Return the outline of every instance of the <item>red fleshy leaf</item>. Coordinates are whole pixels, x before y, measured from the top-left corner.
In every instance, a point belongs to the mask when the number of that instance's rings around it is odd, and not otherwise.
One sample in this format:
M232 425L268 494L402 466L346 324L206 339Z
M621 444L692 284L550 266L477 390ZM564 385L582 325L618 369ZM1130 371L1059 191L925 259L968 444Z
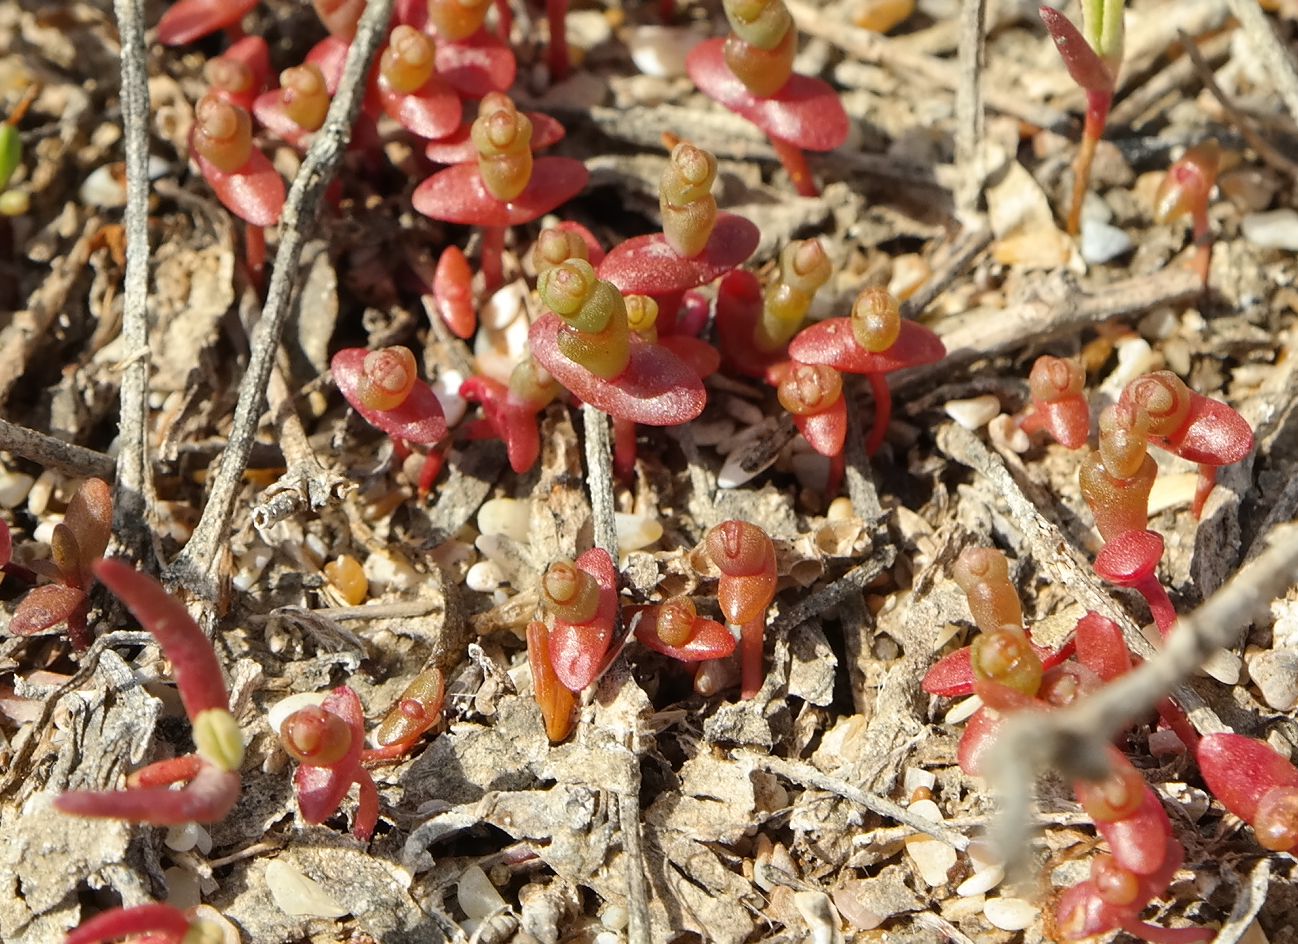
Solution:
M375 87L375 94L384 112L413 134L426 138L439 138L451 133L459 126L462 111L459 97L449 84L435 73L414 93L405 94L392 89L386 80L380 74Z
M1077 622L1075 630L1075 641L1077 656L1080 663L1093 671L1104 681L1110 681L1130 671L1132 667L1131 655L1118 625L1106 617L1094 612L1089 612Z
M425 148L425 157L436 163L449 165L477 161L477 151L470 138L471 123L465 122L447 136L428 142ZM566 133L562 124L555 119L543 113L529 111L525 113L532 124L531 148L534 152L553 145L563 138Z
M841 395L830 408L820 413L793 416L795 426L816 452L831 458L842 453L845 440L847 421L846 398Z
M11 533L6 523L0 519L0 568L9 563L12 557L12 538Z
M158 24L158 38L165 46L187 44L209 34L235 25L258 4L259 0L178 0L164 14Z
M952 652L935 663L926 674L921 687L926 693L942 697L963 697L974 693L974 677L970 659L970 647L966 646ZM1071 640L1058 650L1051 650L1033 644L1033 649L1041 660L1044 669L1050 669L1066 660L1073 652L1074 646Z
M511 47L494 34L483 28L469 38L454 43L438 39L435 60L437 72L445 82L466 98L480 99L490 92L506 92L513 86L516 75L516 60Z
M689 76L704 94L750 121L770 136L790 142L805 150L830 151L844 144L849 131L849 121L836 92L823 80L794 73L781 90L768 98L755 97L730 70L724 59L724 39L716 38L700 43L688 56L686 65Z
M570 691L579 692L596 679L603 665L603 658L612 640L617 609L617 573L611 558L607 552L599 548L591 548L576 559L576 567L594 577L600 588L599 603L594 619L584 624L573 624L556 618L549 634L549 651L555 674L562 685Z
M246 92L232 94L224 90L213 86L208 91L224 100L250 111L257 96L267 85L271 76L268 44L262 37L250 35L242 38L230 46L219 58L225 60L240 63L248 67L253 76L252 87Z
M788 353L791 358L809 364L827 364L845 373L865 374L890 372L909 367L937 362L945 356L946 350L942 342L931 330L913 321L903 320L898 338L889 349L876 353L867 351L856 342L849 318L833 318L809 326L801 331L790 343Z
M987 756L988 751L994 743L996 734L1004 719L1002 715L980 708L967 721L958 746L957 757L959 765L964 772L971 776L984 776L983 764Z
M698 256L687 258L679 256L660 232L627 240L610 250L598 269L598 277L612 282L623 294L642 294L654 296L681 292L710 283L740 265L756 250L760 237L757 227L745 218L724 212L718 214L715 228L704 250Z
M1024 430L1030 433L1038 428L1045 429L1059 444L1071 449L1081 448L1088 441L1090 426L1090 410L1083 397L1071 397L1059 400L1035 403L1032 411L1023 423Z
M1087 42L1083 35L1068 17L1052 7L1042 5L1039 10L1039 14L1059 53L1070 75L1078 86L1088 91L1113 93L1115 85L1115 78L1109 68Z
M314 46L306 55L305 62L313 64L319 67L324 78L327 90L331 96L336 95L341 80L350 46L349 40L330 34Z
M220 201L233 214L251 225L265 227L277 224L285 201L286 191L283 180L265 156L254 147L245 166L234 172L228 173L219 169L191 147L191 156Z
M201 712L210 709L229 709L228 692L212 645L181 602L166 591L157 580L120 560L106 559L94 564L93 573L131 612L145 629L157 639L169 661L188 716L192 722Z
M1197 758L1202 775L1213 795L1232 813L1249 823L1255 818L1259 801L1270 791L1278 787L1298 788L1298 768L1264 742L1233 733L1206 734L1201 740L1197 749Z
M1152 875L1137 875L1138 891L1132 902L1126 905L1114 905L1101 898L1093 882L1088 879L1066 890L1060 895L1056 908L1056 920L1060 926L1068 926L1070 933L1068 940L1079 941L1132 925L1150 901L1164 892L1184 860L1184 850L1177 840L1169 837L1164 846L1161 867ZM1160 935L1159 940L1187 944L1192 940L1209 941L1215 934L1205 929L1193 929L1198 932L1197 936L1177 936L1176 932L1188 931L1192 929L1155 929L1151 927L1149 931L1163 931L1166 937Z
M646 425L671 426L690 421L699 415L706 404L706 391L698 375L686 364L665 348L644 341L633 335L630 340L630 358L626 371L613 381L604 380L570 359L557 346L557 334L564 324L557 314L547 313L531 326L529 338L532 354L562 385L584 401L615 417Z
M459 164L440 171L423 181L414 191L412 202L416 210L434 219L466 225L505 227L531 222L576 196L586 185L590 174L580 161L559 157L541 157L534 161L532 177L524 191L509 204L498 200L486 189L475 163Z
M362 403L358 396L358 381L363 372L365 358L370 352L365 348L349 348L338 351L331 360L334 381L350 405L371 424L394 438L421 445L432 445L446 438L448 431L441 405L430 387L422 381L416 380L407 399L393 410L375 410Z
M1254 433L1247 421L1235 410L1224 403L1191 391L1190 421L1176 438L1163 441L1156 437L1150 437L1150 442L1193 462L1215 466L1228 465L1240 461L1249 455L1254 447Z
M1131 815L1118 820L1096 823L1097 831L1109 844L1113 857L1118 864L1137 875L1149 875L1158 871L1163 865L1167 842L1171 837L1171 823L1156 794L1145 785L1142 805Z
M97 944L147 933L160 935L170 944L180 944L190 927L189 919L183 911L170 905L153 903L127 908L113 908L86 921L67 935L63 944Z
M347 724L352 736L347 753L330 767L318 767L305 764L300 764L293 778L300 810L304 820L313 824L322 823L337 810L350 787L357 779L361 770L360 757L364 744L364 714L359 698L349 686L340 686L332 691L321 704L322 708L340 718Z
M712 345L696 337L682 334L673 334L658 338L657 344L674 354L702 379L716 372L720 366L720 354Z
M275 89L257 96L251 107L252 113L259 123L283 141L300 151L305 151L310 143L314 132L307 131L289 116L284 106L281 90Z
M1126 532L1107 542L1097 556L1093 565L1096 572L1104 580L1123 586L1131 586L1154 575L1164 549L1164 539L1156 532L1146 530Z
M436 267L432 286L436 310L445 323L455 335L463 339L471 338L477 329L477 314L472 293L472 271L462 251L453 245L443 250Z
M727 368L753 378L765 377L770 368L786 360L785 349L770 352L759 349L754 342L754 336L763 311L763 291L759 279L750 271L737 269L725 275L718 286L715 323L718 345Z
M495 435L506 443L511 468L517 473L522 474L530 469L539 456L540 446L537 418L538 410L530 404L515 402L504 384L486 377L472 377L461 384L460 395L469 401L481 403L486 417Z
M38 587L30 591L19 603L9 623L9 630L13 635L26 636L37 634L61 624L68 620L76 610L86 602L86 595L83 591L60 584L51 584Z
M224 819L237 801L241 785L240 774L224 771L212 764L203 764L194 779L182 789L176 790L166 787L142 787L119 791L71 791L55 798L54 807L65 814L94 818L113 818L154 825L178 825L188 823L213 823Z
M699 617L694 621L691 638L682 646L671 646L664 642L657 633L657 622L661 607L653 606L643 608L635 630L635 636L647 649L683 662L697 662L726 657L734 652L737 642L727 627L716 621Z

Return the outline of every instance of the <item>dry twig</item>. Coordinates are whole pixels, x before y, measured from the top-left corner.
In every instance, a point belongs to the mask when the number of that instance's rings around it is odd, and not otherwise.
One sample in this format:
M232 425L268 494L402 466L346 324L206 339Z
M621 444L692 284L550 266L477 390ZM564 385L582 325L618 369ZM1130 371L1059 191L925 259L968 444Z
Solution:
M604 549L616 563L619 557L614 513L613 476L611 465L611 447L607 416L588 403L581 408L585 435L585 452L587 467L587 483L591 504L595 546Z
M0 419L0 451L6 451L37 463L43 467L76 476L94 476L109 481L115 477L117 465L111 457L98 451L67 443L43 433Z
M1298 122L1298 71L1289 52L1278 36L1257 0L1227 0L1230 11L1245 33L1258 59L1262 71L1271 77L1292 118Z
M331 104L325 124L316 135L292 185L281 216L280 241L262 315L256 327L247 371L242 381L231 432L202 515L185 550L170 566L170 575L202 599L211 599L214 589L210 574L225 536L259 422L280 339L291 308L290 302L302 249L324 193L342 159L364 96L367 76L378 47L386 36L394 0L372 0L366 7L350 49L338 91Z
M961 80L956 89L956 138L955 145L956 163L960 174L955 196L957 217L968 226L975 218L983 180L982 147L985 117L983 102L982 79L985 49L986 0L963 0L960 18L960 38L958 62Z

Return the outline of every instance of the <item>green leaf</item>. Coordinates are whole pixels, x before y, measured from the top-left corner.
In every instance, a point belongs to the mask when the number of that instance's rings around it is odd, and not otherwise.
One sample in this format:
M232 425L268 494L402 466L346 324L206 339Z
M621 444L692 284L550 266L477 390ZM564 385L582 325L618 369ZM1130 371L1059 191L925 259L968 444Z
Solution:
M22 151L20 135L14 126L7 124L0 124L0 189L4 189L21 161Z

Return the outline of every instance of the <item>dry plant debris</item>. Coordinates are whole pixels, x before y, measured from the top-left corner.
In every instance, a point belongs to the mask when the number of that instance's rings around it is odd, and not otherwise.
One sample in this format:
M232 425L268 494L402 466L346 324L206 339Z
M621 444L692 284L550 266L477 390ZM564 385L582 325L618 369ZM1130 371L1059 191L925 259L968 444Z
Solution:
M1144 919L1166 929L1211 928L1222 944L1296 941L1293 857L1261 848L1149 709L1168 690L1201 733L1247 735L1290 757L1298 750L1298 591L1295 587L1298 212L1294 211L1298 11L1291 2L1140 0L1081 4L1126 26L1102 42L1103 138L1081 128L1089 91L1073 84L1033 6L968 0L573 4L557 45L530 4L362 2L298 0L245 1L238 48L222 33L167 47L166 9L199 17L218 2L0 3L0 506L0 941L48 944L105 910L164 902L224 929L230 941L277 942L1015 942L1063 940L1053 909L1104 846L1068 784L1104 764L1095 731L1113 731L1167 812L1186 861ZM119 789L130 771L195 750L166 658L103 589L87 581L89 648L78 653L58 627L28 637L9 628L31 586L57 587L70 505L88 478L114 485L111 555L157 574L211 637L246 750L239 803L222 822L164 828L64 817L51 804L62 791ZM1092 427L1136 377L1164 369L1239 413L1257 439L1245 460L1223 467L1196 521L1196 456L1158 451L1147 526L1164 541L1158 577L1182 621L1161 650L1142 596L1101 581L1092 565L1104 545L1078 486L1079 455L1023 426L1037 356L1066 357L1083 378ZM765 618L763 672L740 684L738 662L697 671L635 642L635 609L602 626L596 681L566 701L572 733L558 739L538 709L525 641L547 567L602 546L617 562L622 604L644 607L687 596L702 620L725 621L706 535L733 518L770 535L777 592ZM689 335L714 338L716 277L731 269L733 292L781 284L798 240L812 241L833 272L794 306L831 333L863 290L891 294L906 325L930 328L947 355L878 378L842 377L842 450L814 451L753 363L699 364ZM976 637L953 567L966 547L1001 548L1035 645L1057 651L1088 610L1112 620L1144 667L1090 702L1005 727L1013 753L985 783L960 770L958 741L978 702L927 697L920 685L933 663ZM426 670L446 676L442 721L404 754L372 765L380 824L368 843L351 837L355 792L321 825L304 822L278 732L284 717L350 685L372 732ZM651 427L577 406L526 353L533 323L547 324L547 357L580 348L622 388L653 385L615 358L620 345L706 389L706 405L681 426ZM445 422L421 442L380 433L341 397L329 364L338 351L409 350L423 403L435 394ZM840 102L850 127L846 146L805 156L779 130L785 92L737 84L720 39L734 29L750 78L753 58ZM334 100L326 117L273 133L240 113L241 94L310 56ZM545 267L617 285L635 236L636 303L549 313L564 293L537 291ZM410 200L447 153L470 160L438 186L482 211L478 233ZM286 185L278 226L249 225L236 179L251 166ZM190 157L195 124L208 137L232 122L235 158L208 182ZM407 130L454 101L459 126L430 148ZM709 84L776 122L759 128L694 88L701 60ZM1168 170L1213 162L1174 220ZM587 187L548 215L554 168L579 165ZM390 13L427 40L386 47ZM480 274L447 288L446 249ZM443 321L448 290L477 320ZM195 118L209 87L235 104ZM556 261L532 250L542 230L561 251ZM485 191L507 177L517 204ZM460 394L475 375L491 396ZM568 4L546 4L550 30ZM371 88L368 62L388 63Z

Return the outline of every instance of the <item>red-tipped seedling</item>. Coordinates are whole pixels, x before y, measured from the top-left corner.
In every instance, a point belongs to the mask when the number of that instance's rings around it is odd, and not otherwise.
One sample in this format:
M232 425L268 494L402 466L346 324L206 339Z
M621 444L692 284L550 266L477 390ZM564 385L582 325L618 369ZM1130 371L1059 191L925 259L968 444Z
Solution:
M244 746L240 729L229 709L229 698L213 647L181 603L166 592L157 581L118 560L101 560L93 566L94 575L126 605L143 627L154 635L171 664L181 698L192 727L197 756L159 762L134 773L125 791L73 791L57 797L54 805L62 812L80 816L118 818L159 825L173 825L191 822L215 822L224 818L238 798ZM168 788L170 783L189 781L179 792Z
M440 720L445 694L445 678L441 670L434 667L422 672L408 685L376 730L374 738L379 747L362 751L361 759L363 763L395 759L405 756L425 733Z
M1166 843L1171 837L1171 824L1157 796L1123 754L1114 748L1109 748L1111 772L1100 781L1079 781L1074 784L1074 791L1079 802L1095 823L1099 832L1109 844L1114 861L1123 868L1139 875L1154 874L1162 866Z
M256 119L286 142L303 151L309 145L312 134L323 126L332 99L323 71L315 63L308 62L286 69L280 73L280 87L258 96L252 107Z
M868 378L875 399L876 413L866 444L867 452L872 456L883 443L891 415L892 404L886 374L900 369L936 362L946 355L946 350L940 339L926 327L902 318L896 300L883 289L867 289L855 300L850 317L829 319L802 330L790 343L788 351L791 358L806 363L828 364L843 373L863 374Z
M259 0L180 0L170 7L158 23L158 39L165 45L181 45L190 43L219 30L226 30L234 40L242 35L240 23L244 16L257 6Z
M477 157L477 151L471 136L472 122L466 121L450 134L427 143L424 156L435 163L448 165L475 161ZM567 130L557 120L541 112L527 111L525 115L532 124L531 150L535 152L551 146L564 138ZM483 97L483 106L494 96L505 97L504 93L494 91Z
M659 301L658 333L663 336L675 333L677 310L686 291L711 283L737 267L755 251L761 236L756 226L745 218L719 211L711 191L718 169L714 155L688 142L676 143L660 180L660 207L663 231L630 239L613 248L599 265L599 278L609 280L625 295L647 295Z
M258 36L246 36L230 46L223 54L208 61L204 68L204 75L209 85L209 92L245 110L253 110L255 100L266 86L270 76L269 48L265 40Z
M817 239L791 242L781 253L778 280L763 293L755 276L744 270L732 272L724 277L718 289L716 331L723 358L729 369L754 377L760 377L785 358L788 342L802 325L817 290L827 282L832 272L831 263Z
M67 935L63 944L103 944L123 938L150 944L222 944L225 939L225 932L216 924L196 918L192 919L179 909L167 904L155 903L130 907L110 909L86 921Z
M718 583L718 601L727 622L740 628L741 698L753 698L761 688L764 676L764 638L767 610L775 596L777 581L775 550L770 538L760 527L745 521L731 519L709 530L705 543L708 556L722 573Z
M446 438L447 428L442 408L431 388L419 379L414 355L408 348L395 346L374 351L363 348L347 348L336 353L330 362L334 380L350 405L372 425L400 442L431 446Z
M318 16L331 35L350 41L355 35L360 17L364 10L366 0L313 0L313 6Z
M1019 424L1028 435L1043 429L1060 444L1073 450L1085 445L1089 435L1090 421L1089 407L1084 392L1085 372L1079 362L1043 354L1034 363L1029 376L1031 407Z
M17 606L9 625L10 632L20 637L40 633L66 623L69 639L76 650L84 650L91 642L87 626L88 594L93 582L93 565L102 555L110 539L113 510L111 488L101 480L91 478L82 483L68 505L63 521L55 526L50 543L50 559L33 565L33 570L56 582L32 589ZM6 526L0 538L0 566L8 567L11 550L11 539Z
M679 596L657 606L626 608L623 619L633 618L638 612L639 618L634 635L646 648L682 662L693 663L728 657L736 649L736 641L728 629L722 624L698 615L695 605L689 597Z
M540 709L548 738L553 743L559 743L567 737L573 726L573 711L576 701L574 693L559 681L554 669L550 653L550 632L543 622L531 621L527 628L527 650L532 679L534 696Z
M1147 425L1144 419L1128 405L1118 404L1104 409L1100 418L1099 448L1088 453L1079 468L1079 485L1084 499L1091 510L1097 529L1107 543L1131 531L1144 531L1148 522L1148 501L1157 473L1156 463L1147 453Z
M1264 742L1236 734L1205 734L1197 749L1197 758L1205 781L1214 795L1226 809L1252 826L1259 844L1271 852L1289 852L1298 847L1298 768Z
M540 587L542 604L554 621L547 637L551 664L559 682L573 693L581 692L596 679L606 666L606 659L613 637L617 615L617 573L610 555L601 548L592 548L577 558L576 562L562 560L553 562L543 574Z
M1243 460L1254 448L1254 434L1247 421L1236 411L1226 404L1194 392L1171 371L1157 371L1138 378L1129 383L1120 397L1119 405L1128 405L1147 421L1149 443L1199 465L1199 481L1192 508L1194 516L1199 518L1215 484L1217 468Z
M411 26L398 24L391 33L379 59L375 93L383 111L415 135L425 138L439 138L452 133L459 127L462 112L459 96L438 74L436 64L436 45L428 35Z
M350 687L340 686L332 691L319 706L300 709L283 720L280 730L280 738L285 750L300 763L294 777L294 786L303 820L314 825L322 823L337 811L353 783L359 786L359 803L353 826L353 836L367 842L375 830L378 814L377 789L370 774L361 764L364 735L364 714L359 698Z
M830 474L826 489L827 495L836 492L843 473L843 454L847 424L847 414L841 374L831 366L820 364L809 365L794 361L787 361L770 369L767 377L777 385L777 397L782 407L792 415L795 426L816 452L830 459Z
M696 46L687 59L687 72L701 92L758 126L765 133L799 194L816 197L818 190L807 166L803 150L828 151L839 147L847 138L850 123L835 91L823 81L792 72L798 34L783 0L723 0L723 7L733 31L727 39L713 39Z
M508 386L488 377L478 376L467 379L461 384L460 395L469 402L476 402L482 405L485 427L482 433L471 426L470 435L490 434L505 442L511 467L517 474L525 473L536 463L540 449L538 414L559 394L559 384L530 356L513 369Z
M1080 227L1082 203L1088 189L1091 168L1098 143L1103 134L1115 90L1122 57L1124 0L1083 0L1083 30L1079 31L1067 17L1050 6L1040 6L1039 13L1071 77L1086 92L1087 106L1082 142L1074 165L1074 184L1067 224L1069 234L1076 234Z
M573 198L585 187L589 174L582 162L564 157L533 158L531 147L532 125L526 115L518 111L507 97L497 96L485 101L470 133L477 152L477 161L445 168L422 182L411 197L415 209L436 220L483 227L482 271L488 292L501 283L501 259L505 227L531 222Z
M1189 149L1168 171L1155 196L1154 217L1157 223L1167 223L1186 215L1190 216L1193 228L1193 243L1196 248L1194 267L1206 289L1211 265L1212 237L1208 217L1209 199L1221 167L1221 150L1214 139Z
M1164 540L1157 532L1142 530L1125 532L1107 543L1096 557L1094 568L1097 574L1107 581L1120 586L1134 589L1145 598L1161 634L1165 636L1171 632L1177 616L1166 590L1157 578L1157 568L1164 549Z

